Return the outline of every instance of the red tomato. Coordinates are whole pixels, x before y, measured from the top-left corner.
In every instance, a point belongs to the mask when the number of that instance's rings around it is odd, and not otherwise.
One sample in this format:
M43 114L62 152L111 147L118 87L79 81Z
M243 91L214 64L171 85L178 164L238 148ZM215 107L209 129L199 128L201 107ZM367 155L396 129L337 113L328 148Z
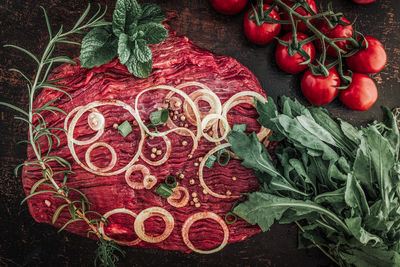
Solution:
M248 0L210 0L211 3L215 10L219 12L220 13L227 15L231 15L236 14L243 10L244 8L247 4Z
M341 24L336 25L333 29L329 27L325 20L320 20L317 24L316 26L318 30L322 33L326 35L326 37L334 39L335 38L341 38L352 37L353 35L353 29L352 25L339 25ZM338 47L347 52L349 50L345 47L351 44L349 41L338 41L334 43L338 46ZM335 49L330 46L326 44L327 48L327 55L330 56L337 56L337 53ZM320 52L321 50L322 52L322 46L321 42L318 38L316 41L316 46ZM351 23L345 18L343 16L341 20L347 23Z
M373 80L369 77L363 74L357 73L352 73L352 82L348 88L341 91L339 97L343 104L350 108L350 109L362 111L368 110L377 100L378 94L377 88Z
M303 32L307 32L308 28L304 23L297 20L299 19L294 17L295 21L299 21L297 25L297 30ZM303 7L299 7L295 9L296 12L303 16L307 16L308 17L312 15L306 11ZM306 0L312 10L316 13L317 13L317 6L314 0ZM292 28L291 24L284 24L283 27L284 29L289 31L293 29ZM289 15L285 12L282 16L282 20L290 20L290 19ZM282 0L289 6L291 7L295 4L290 0ZM313 23L315 21L314 19L309 22Z
M301 89L303 94L310 103L314 105L319 106L327 104L331 102L335 98L339 91L339 90L336 88L340 86L340 78L335 68L333 66L329 71L329 75L326 77L322 75L318 76L313 75L313 74L309 68L304 74L301 81Z
M288 52L288 47L278 43L276 50L275 55L277 65L284 71L294 74L299 73L304 70L309 66L305 65L298 65L303 62L307 60L299 54L297 52L291 57ZM312 42L310 42L303 45L303 48L310 57L312 62L315 56L315 48ZM297 34L297 41L301 41L309 37L307 35L299 32ZM292 34L291 32L284 35L281 39L284 41L292 41Z
M247 38L252 42L258 44L266 44L272 40L278 35L281 29L281 25L273 23L264 23L259 26L253 21L248 18L249 13L254 9L251 9L245 14L243 23L244 27L244 32ZM279 14L274 10L268 16L274 19L279 20L280 18ZM263 6L263 10L266 10L271 6L264 4Z
M354 2L358 4L367 4L377 1L375 0L351 0Z
M387 60L387 56L384 48L381 42L375 38L370 36L365 36L368 43L368 48L363 50L358 51L357 53L350 57L346 58L346 62L348 66L352 71L360 73L375 73L379 72L383 69L386 64Z

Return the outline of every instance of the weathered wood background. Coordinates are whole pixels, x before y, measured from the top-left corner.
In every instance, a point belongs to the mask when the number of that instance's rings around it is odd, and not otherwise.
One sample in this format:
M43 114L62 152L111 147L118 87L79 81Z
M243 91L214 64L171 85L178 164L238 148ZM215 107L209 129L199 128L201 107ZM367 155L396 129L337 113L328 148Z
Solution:
M0 266L92 266L97 242L64 232L57 235L57 229L49 225L38 224L31 218L26 205L19 205L24 196L20 178L13 175L13 167L24 161L26 147L14 144L19 140L26 138L26 126L13 119L13 112L0 106ZM264 46L258 46L248 42L242 32L242 21L244 13L233 16L224 16L216 13L207 0L152 0L166 9L176 11L180 17L172 22L172 27L181 35L186 35L196 44L213 52L234 57L253 71L268 94L275 99L280 95L296 96L305 104L299 88L300 75L288 75L279 70L274 61L274 53L275 43ZM47 9L53 27L58 28L62 23L67 30L76 20L87 5L87 1L71 0L0 0L0 100L23 107L27 107L27 95L22 78L7 70L12 67L17 67L29 74L33 74L36 66L23 54L14 50L2 48L3 44L17 44L37 54L42 52L48 39L46 28L40 5ZM120 261L119 266L309 266L329 266L333 264L317 249L296 250L296 227L292 225L283 226L275 225L269 232L256 235L245 241L227 246L223 251L212 255L184 254L156 249L146 249L124 248L128 255ZM400 106L400 79L399 75L400 59L400 0L378 0L372 4L363 6L354 4L349 0L331 0L338 11L342 11L350 21L357 18L356 29L364 33L378 38L385 46L388 56L388 64L381 73L372 75L377 83L379 92L379 100L368 112L358 112L347 110L337 99L327 107L334 116L339 116L359 125L381 118L380 106L385 105L391 107ZM70 46L61 46L56 53L75 57L79 55L79 48ZM99 0L100 4L107 5L110 9L106 17L110 19L115 0ZM328 1L316 0L319 6L326 7Z

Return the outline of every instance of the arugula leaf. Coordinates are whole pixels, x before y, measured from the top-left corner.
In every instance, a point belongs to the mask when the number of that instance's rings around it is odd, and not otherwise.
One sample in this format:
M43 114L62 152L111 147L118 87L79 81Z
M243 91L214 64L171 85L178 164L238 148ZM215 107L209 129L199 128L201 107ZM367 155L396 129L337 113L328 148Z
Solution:
M91 68L95 66L99 66L106 63L110 61L115 57L117 50L117 40L112 33L111 26L104 26L102 27L97 27L88 32L82 41L81 51L79 59L83 68Z
M289 223L298 220L303 232L299 234L299 246L307 247L312 246L324 247L341 265L370 266L400 266L400 163L398 158L400 144L398 128L394 117L387 108L382 108L386 118L383 123L374 123L364 128L359 129L340 119L336 121L330 118L326 110L321 108L306 108L297 101L283 96L278 107L271 98L265 103L255 100L260 124L274 131L277 139L281 141L274 151L278 160L273 163L262 143L258 141L253 132L249 137L242 133L232 131L228 136L233 152L243 159L243 165L254 170L262 185L259 192L247 194L249 199L234 208L236 214L252 224L258 224L264 232L276 221L280 223Z
M228 135L228 139L236 156L240 157L243 160L241 164L246 167L266 173L274 177L282 177L282 176L272 163L272 162L265 147L259 142L255 133L254 132L248 137L245 133L238 131L231 131Z
M340 257L345 260L348 264L352 264L357 267L369 267L374 266L387 267L391 267L400 266L400 254L393 250L387 250L387 248L383 247L361 246L356 247L358 248L350 248L345 251L340 251Z
M347 180L345 193L344 197L346 204L350 207L354 209L357 209L357 214L364 215L368 215L370 214L370 210L367 201L366 197L362 188L359 183L350 172L347 176Z
M159 24L165 20L167 16L160 6L157 5L152 3L144 3L141 5L142 9L142 14L139 20L139 24L146 24L152 22Z
M279 197L269 194L258 192L248 194L248 201L239 204L232 210L235 214L241 217L251 224L258 224L263 231L267 231L274 222L276 220L280 220L286 211L291 210L292 212L290 218L286 218L286 223L293 222L297 220L305 215L311 215L311 213L316 213L325 216L330 219L343 229L347 232L349 232L348 228L335 214L321 206L311 201L304 201L287 198Z

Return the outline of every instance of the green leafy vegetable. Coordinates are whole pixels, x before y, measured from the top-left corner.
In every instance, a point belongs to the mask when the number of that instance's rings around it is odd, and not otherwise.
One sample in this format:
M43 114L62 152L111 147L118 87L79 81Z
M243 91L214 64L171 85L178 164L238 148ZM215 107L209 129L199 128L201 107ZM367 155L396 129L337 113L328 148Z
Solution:
M136 0L117 0L113 14L113 18L112 25L108 25L91 30L84 38L82 44L80 58L81 66L85 68L89 68L102 65L112 60L118 52L118 57L121 63L127 66L128 71L138 78L145 78L149 76L152 70L152 53L147 44L156 44L162 42L168 37L168 33L164 26L160 23L167 17L162 9L156 4L144 4L140 5Z
M344 266L400 266L400 191L399 134L395 119L387 108L383 108L385 119L383 123L374 123L364 128L358 129L345 121L332 119L323 108L306 108L297 101L282 96L279 107L270 99L265 104L255 100L257 110L260 116L258 120L264 127L274 130L273 139L281 141L274 151L277 160L273 161L262 143L258 141L255 132L248 136L237 128L228 134L233 153L243 159L242 165L255 171L256 175L263 184L258 192L248 194L248 200L235 206L232 211L252 224L257 224L266 232L274 222L285 223L295 222L300 226L299 239L299 247L317 246L335 262Z

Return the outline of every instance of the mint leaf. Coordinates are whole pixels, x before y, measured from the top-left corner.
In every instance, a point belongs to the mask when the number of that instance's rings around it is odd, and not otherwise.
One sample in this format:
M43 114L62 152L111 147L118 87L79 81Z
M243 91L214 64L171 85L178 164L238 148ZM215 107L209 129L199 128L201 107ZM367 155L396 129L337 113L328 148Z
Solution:
M119 59L121 63L121 64L125 64L128 61L131 54L131 50L128 45L128 37L126 34L122 33L119 37L118 45L118 49Z
M126 64L127 67L129 72L130 72L137 77L142 78L147 78L150 74L152 70L152 60L151 60L147 62L142 62L138 61L134 55L132 53L129 59Z
M143 32L143 36L140 38L145 39L148 44L156 44L161 42L165 40L168 36L168 32L163 25L155 23L146 23L148 24L143 24L138 26L137 29L140 33L141 30Z
M115 35L118 36L122 33L126 33L128 28L132 23L137 23L138 19L142 16L142 11L141 7L136 0L117 0L113 14L113 19L112 28Z
M95 66L99 66L108 62L112 60L115 56L117 52L117 41L116 37L112 34L111 26L105 26L101 27L96 27L86 34L82 41L81 51L79 59L81 63L81 67L86 68L90 68Z
M143 3L141 6L143 11L139 21L139 24L146 24L152 22L156 23L160 23L165 20L167 16L161 7L155 4L151 3Z
M135 41L135 46L133 52L134 55L139 62L144 63L150 61L152 58L152 53L150 49L147 45L145 40L141 39Z

